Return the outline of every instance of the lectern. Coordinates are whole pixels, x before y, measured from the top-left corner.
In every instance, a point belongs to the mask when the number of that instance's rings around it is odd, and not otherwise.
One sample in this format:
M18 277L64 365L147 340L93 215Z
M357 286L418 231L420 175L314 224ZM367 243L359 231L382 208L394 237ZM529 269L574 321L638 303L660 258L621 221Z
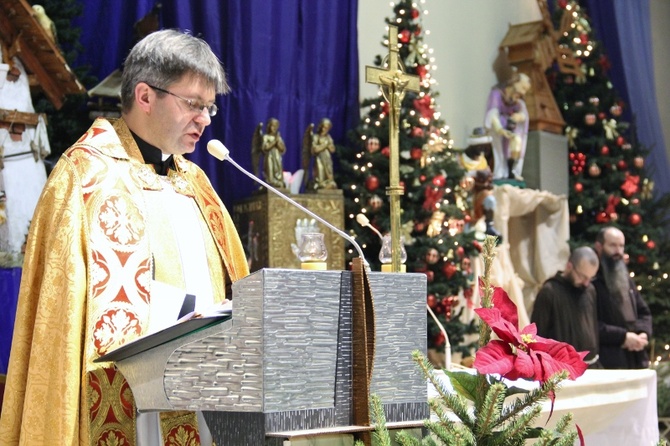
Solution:
M130 384L139 411L203 410L216 444L243 446L279 446L297 430L315 436L322 432L347 432L352 427L352 273L348 271L312 271L292 269L262 269L233 284L233 313L231 318L115 361ZM424 274L374 273L368 275L373 296L376 325L375 357L370 392L381 398L388 424L418 426L429 417L426 380L411 355L415 349L426 353L426 279Z

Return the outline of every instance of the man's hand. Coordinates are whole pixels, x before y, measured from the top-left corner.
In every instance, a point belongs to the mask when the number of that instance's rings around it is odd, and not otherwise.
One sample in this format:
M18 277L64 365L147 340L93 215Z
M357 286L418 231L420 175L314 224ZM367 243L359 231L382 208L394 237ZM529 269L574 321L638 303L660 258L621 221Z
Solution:
M646 333L637 334L632 332L627 332L625 340L621 348L631 351L640 351L645 348L648 343L648 341Z

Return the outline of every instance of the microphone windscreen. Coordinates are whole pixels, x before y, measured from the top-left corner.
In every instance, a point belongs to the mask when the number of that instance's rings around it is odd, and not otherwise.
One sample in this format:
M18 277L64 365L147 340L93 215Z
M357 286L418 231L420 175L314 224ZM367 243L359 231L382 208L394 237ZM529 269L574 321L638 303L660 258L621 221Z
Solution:
M229 155L229 151L221 141L214 139L208 142L207 147L208 152L213 156L218 159L222 161Z

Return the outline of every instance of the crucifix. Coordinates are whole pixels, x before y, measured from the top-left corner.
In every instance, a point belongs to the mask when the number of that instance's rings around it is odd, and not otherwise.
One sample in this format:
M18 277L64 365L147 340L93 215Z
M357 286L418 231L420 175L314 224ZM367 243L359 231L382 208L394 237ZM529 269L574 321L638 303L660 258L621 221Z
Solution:
M403 63L399 58L397 26L389 25L388 44L389 53L385 58L386 68L381 68L366 66L366 82L380 85L384 97L389 104L389 147L390 151L389 184L387 194L390 198L390 212L392 251L392 272L400 272L401 266L400 257L401 253L400 236L400 197L403 193L403 189L399 184L399 117L402 100L407 90L418 92L420 88L420 80L418 76L405 74Z

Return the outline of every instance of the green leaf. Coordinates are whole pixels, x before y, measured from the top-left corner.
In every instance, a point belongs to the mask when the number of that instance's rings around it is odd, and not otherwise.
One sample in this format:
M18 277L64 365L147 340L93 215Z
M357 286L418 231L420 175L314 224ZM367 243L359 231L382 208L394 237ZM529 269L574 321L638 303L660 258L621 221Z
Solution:
M445 373L450 379L450 381L454 389L458 394L467 399L474 402L476 401L478 377L469 373L445 371Z

